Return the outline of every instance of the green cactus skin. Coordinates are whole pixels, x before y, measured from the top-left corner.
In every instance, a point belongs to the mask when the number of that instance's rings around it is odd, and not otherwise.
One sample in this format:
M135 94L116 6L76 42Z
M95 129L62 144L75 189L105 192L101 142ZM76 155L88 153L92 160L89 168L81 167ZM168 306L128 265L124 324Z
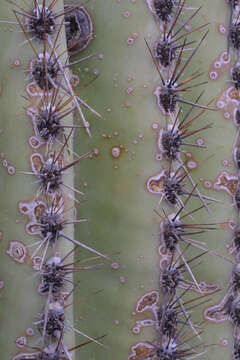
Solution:
M91 124L92 139L79 132L75 138L75 151L80 153L97 148L100 152L96 160L81 162L79 169L75 168L75 187L85 190L85 196L77 214L88 218L88 223L77 225L76 238L107 254L120 253L112 256L112 266L106 262L105 268L94 272L80 272L74 279L81 282L75 293L74 318L81 330L92 336L108 335L104 341L108 349L92 344L78 350L77 358L96 359L127 359L131 345L141 341L151 341L157 336L154 327L145 327L138 336L131 332L136 320L151 318L150 312L134 317L136 301L147 292L158 289L159 277L157 248L159 219L153 210L157 205L158 197L148 194L145 186L146 180L164 165L154 159L157 153L156 134L152 129L153 122L163 124L163 118L159 112L152 92L159 83L159 78L145 45L144 38L151 34L150 45L157 37L158 29L144 0L130 1L107 0L103 2L92 0L86 6L93 17L96 37L87 50L72 59L97 52L104 57L90 59L85 64L76 66L74 72L79 75L82 84L92 78L94 70L99 70L100 77L84 91L84 97L105 119L99 120L89 113L88 118ZM33 271L29 266L16 264L5 254L9 240L32 241L24 232L25 219L17 212L17 202L21 199L30 199L32 195L31 179L19 174L11 177L7 174L5 168L1 167L1 184L8 184L10 191L2 193L2 212L0 228L3 232L1 269L0 274L6 285L1 291L1 328L5 330L0 343L4 359L10 359L15 352L14 341L27 327L31 326L34 316L42 306L43 300L36 292L38 281L31 278ZM1 152L5 153L8 161L19 169L26 169L30 150L27 140L32 130L24 113L16 138L16 128L24 102L20 96L24 91L23 84L24 75L21 70L26 67L25 60L19 69L10 69L9 65L14 61L18 35L4 31L2 38L2 47L7 50L1 54L2 85L1 106ZM191 173L197 184L200 178L213 180L223 170L236 175L235 166L224 167L222 161L232 162L232 148L236 130L231 121L223 119L220 112L207 112L201 118L201 124L213 123L213 129L194 138L203 138L208 150L191 150L200 166ZM218 24L228 24L229 9L224 1L203 2L202 12L204 19L196 17L193 24L208 22L211 31L187 72L200 67L204 72L203 79L207 78L211 64L227 46L226 37L218 33ZM216 324L205 321L203 339L209 343L220 345L208 348L200 359L231 358L232 344L232 328L229 322ZM204 308L218 303L225 295L232 264L207 254L198 269L197 278L210 283L217 283L221 289ZM204 211L199 212L196 217L198 222L217 221L224 222L237 216L230 196L223 192L208 191L199 185L200 191L225 203L211 206L211 216ZM202 237L209 247L227 256L226 244L230 243L231 233L226 226L220 226L218 231ZM203 104L218 96L226 86L229 75L229 68L218 81L209 81L204 96ZM118 159L111 157L111 149L123 144L123 151ZM32 56L30 49L20 48L24 55L17 54L17 58L28 59ZM1 16L8 19L10 6L4 3ZM197 88L188 95L189 100L195 99L201 90ZM202 309L197 309L193 318L202 319ZM12 315L18 298L18 312ZM78 303L83 294L89 298ZM93 292L102 289L102 293L94 295ZM228 345L224 347L222 340L228 340ZM199 6L189 1L189 6ZM196 203L192 201L190 205L195 208ZM199 39L199 33L194 38Z

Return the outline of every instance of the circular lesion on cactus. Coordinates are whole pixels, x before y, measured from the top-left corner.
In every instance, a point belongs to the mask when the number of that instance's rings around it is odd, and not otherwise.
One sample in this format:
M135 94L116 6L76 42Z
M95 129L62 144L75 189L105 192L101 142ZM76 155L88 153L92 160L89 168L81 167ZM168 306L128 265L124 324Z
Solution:
M28 251L27 248L22 242L18 241L10 241L8 250L5 252L17 263L24 264L27 259L28 255Z
M137 313L141 313L147 310L152 309L155 307L159 300L159 294L158 292L154 290L143 295L137 302L136 307L136 311Z
M68 51L71 56L78 53L85 49L89 44L93 38L93 23L89 13L87 11L83 6L76 5L74 4L68 3L64 5L65 13L65 20L66 26L65 24Z

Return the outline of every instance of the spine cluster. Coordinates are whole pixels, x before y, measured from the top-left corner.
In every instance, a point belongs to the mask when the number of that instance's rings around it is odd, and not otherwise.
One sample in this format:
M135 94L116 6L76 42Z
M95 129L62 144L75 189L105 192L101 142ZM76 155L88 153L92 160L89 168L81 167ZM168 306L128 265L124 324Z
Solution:
M203 350L208 345L201 340L200 324L194 322L191 318L193 310L207 301L206 297L211 294L211 290L198 279L197 268L202 258L206 254L220 255L204 246L201 241L201 234L212 231L217 230L217 223L197 223L195 219L199 211L210 211L211 203L217 201L201 194L191 175L191 168L188 164L185 153L195 149L204 147L202 143L191 140L191 136L205 131L210 128L211 124L206 124L192 128L193 124L200 124L202 114L206 111L210 113L215 110L211 105L211 100L206 104L202 104L202 98L204 91L200 90L202 85L206 86L206 81L199 80L203 74L198 71L186 75L190 65L198 56L198 52L208 35L207 24L201 24L197 27L193 28L191 23L192 19L199 16L201 7L194 10L188 7L185 0L177 1L152 0L146 2L158 26L159 33L153 47L146 41L148 50L159 77L159 84L154 91L161 121L157 136L158 158L162 158L160 172L150 177L147 182L147 188L150 193L160 196L156 212L160 219L160 247L164 260L160 264L160 276L159 280L161 301L155 315L158 335L156 340L149 343L151 350L146 358L168 359L175 360L200 357ZM194 199L198 199L198 205L190 211L189 206ZM194 33L199 33L200 39L196 41L190 37ZM193 88L196 98L192 102L192 94ZM188 255L190 249L194 250L194 255ZM199 296L193 296L192 291L198 292Z
M66 310L72 303L72 295L74 288L72 278L75 271L91 269L99 265L82 265L80 260L73 260L75 248L81 248L93 255L85 260L90 261L108 257L77 239L73 238L71 229L76 224L87 220L77 219L75 213L75 203L79 203L77 194L81 195L80 191L74 188L71 169L82 160L95 157L94 150L79 156L72 150L72 140L75 131L84 131L90 136L89 125L85 117L85 112L89 111L96 116L101 116L80 97L80 92L74 92L71 82L69 56L77 53L85 48L93 38L93 24L90 16L85 7L68 4L61 9L57 0L33 1L31 5L22 0L22 4L12 3L15 22L24 41L24 46L30 46L33 56L29 63L25 98L27 102L26 112L31 121L33 132L28 141L31 149L30 158L31 170L21 170L22 176L31 176L35 185L35 192L30 200L20 201L19 210L27 219L25 229L28 234L36 236L37 240L32 245L31 261L40 278L38 292L46 298L44 307L40 309L33 323L41 337L37 347L28 346L20 353L15 356L14 360L30 359L35 360L72 360L75 349L91 342L100 343L76 328L68 318ZM70 348L66 341L66 334L69 330L87 338L86 342ZM73 113L78 113L81 122L75 125L71 120ZM63 48L63 33L66 29L67 48Z

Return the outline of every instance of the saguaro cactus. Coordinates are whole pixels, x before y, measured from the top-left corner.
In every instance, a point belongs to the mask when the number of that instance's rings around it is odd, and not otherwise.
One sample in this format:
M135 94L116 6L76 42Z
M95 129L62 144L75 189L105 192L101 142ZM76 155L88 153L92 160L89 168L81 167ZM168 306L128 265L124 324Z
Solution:
M159 206L163 185L162 169L169 169L169 159L161 155L160 134L167 121L171 126L171 116L166 117L158 106L154 92L161 83L159 72L166 81L168 73L155 58L154 45L169 25L166 18L159 20L156 15L156 2L141 0L107 0L103 2L92 0L85 5L73 0L66 6L83 5L93 21L93 39L83 51L72 56L70 62L86 59L72 67L67 76L71 79L75 94L90 106L90 111L80 104L89 127L90 137L85 128L75 128L73 147L76 154L90 154L91 158L85 160L68 170L66 182L85 194L76 193L76 201L68 199L67 209L75 207L76 211L68 211L65 215L69 218L87 218L86 222L68 226L66 235L96 250L109 259L95 260L104 265L89 271L74 271L74 305L69 307L66 316L70 325L91 338L91 343L76 350L75 358L104 359L149 359L155 357L161 359L160 351L154 353L154 345L159 350L159 329L156 318L159 308L168 298L162 286L163 269L169 259L160 245L163 217L176 212L181 205L172 205L163 198ZM207 110L192 123L189 132L212 125L203 132L192 134L190 142L196 147L182 146L181 158L192 180L184 179L188 193L195 191L195 198L186 194L187 204L182 213L195 212L183 223L198 224L200 234L195 238L202 249L191 247L184 251L184 243L175 259L181 264L180 255L182 250L188 262L208 249L204 255L189 264L196 279L197 286L190 274L184 275L186 293L185 302L198 297L201 305L188 309L192 327L187 316L185 320L187 326L186 335L191 347L198 342L196 333L201 333L200 348L193 349L188 358L212 359L216 357L233 358L233 342L238 340L238 329L231 317L231 308L228 298L233 267L239 261L231 253L234 226L239 223L235 204L238 179L238 170L234 163L233 149L238 143L237 109L239 98L238 91L231 82L231 68L238 60L238 55L230 36L231 24L237 23L239 7L237 3L215 0L199 4L190 0L173 2L174 17L183 6L176 23L176 29L185 24L180 42L173 59L175 65L182 50L181 67L185 64L191 53L197 49L177 85L198 71L203 73L200 82L209 81L201 87L190 88L180 97L188 102L195 102L204 87L205 91L198 103L218 111ZM35 135L29 114L26 86L29 82L25 71L35 56L20 26L1 22L2 51L0 56L1 76L1 168L2 202L0 224L2 237L0 275L1 284L0 315L2 359L11 359L17 354L38 351L28 347L42 348L42 337L34 323L44 307L48 297L38 294L40 279L33 270L32 254L35 248L28 247L40 237L30 236L26 229L27 218L22 207L29 208L29 200L34 200L39 185L33 184L35 178L19 172L32 171L29 162L30 154L40 150L31 148L28 141ZM17 6L33 8L37 2L17 1L15 5L6 1L1 4L1 21L15 21L11 8L21 12ZM66 328L61 336L68 349L88 341ZM73 96L66 94L75 107L74 120L71 113L63 120L69 125L82 126L82 121ZM65 66L67 46L63 27L58 40L57 54L65 53L60 61ZM91 267L92 263L84 263L88 257L99 257L83 249L75 249L75 259L84 261L80 267ZM62 257L74 247L63 238L58 250ZM37 52L43 52L41 38L32 42ZM63 12L63 2L59 0L54 5L54 13ZM190 110L189 104L177 103L183 109L179 119ZM68 164L77 158L66 150L65 154ZM42 155L46 155L46 145L40 148ZM202 108L193 110L193 116L201 112ZM73 358L73 352L61 356ZM199 5L203 7L191 18ZM197 195L196 188L203 196L200 200ZM205 231L208 223L213 230ZM105 344L100 347L93 339ZM177 288L178 297L184 291ZM52 255L51 251L46 254L46 260ZM179 355L170 359L186 358ZM187 273L186 263L182 268ZM239 299L237 290L234 298ZM206 29L210 30L205 38ZM55 151L62 147L58 144ZM202 38L201 47L197 47Z

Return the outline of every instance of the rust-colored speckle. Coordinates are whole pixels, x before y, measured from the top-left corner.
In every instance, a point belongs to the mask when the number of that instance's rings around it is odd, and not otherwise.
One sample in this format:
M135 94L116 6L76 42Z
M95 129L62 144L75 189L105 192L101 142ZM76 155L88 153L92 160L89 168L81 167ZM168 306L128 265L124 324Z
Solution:
M43 261L41 256L34 256L32 259L32 265L31 263L33 270L39 271L40 270L42 261Z
M204 318L209 321L217 323L226 321L228 318L227 314L226 316L226 311L224 307L228 298L229 298L229 290L227 293L221 301L220 303L209 307L204 311Z
M229 341L226 339L222 339L219 344L221 345L219 346L226 347L229 345Z
M45 204L41 204L37 205L34 209L34 214L38 223L39 223L43 213L46 207Z
M8 250L5 252L17 263L21 263L21 264L25 262L28 255L28 252L26 247L22 242L18 241L10 241Z
M231 55L226 52L228 51L222 51L219 56L215 59L211 65L209 72L209 76L210 80L215 80L219 79L220 76L230 68L231 64Z
M22 337L18 337L15 341L16 345L18 348L22 348L26 347L27 343L27 338L24 336L20 336Z
M237 90L236 90L234 86L230 86L225 90L221 93L216 102L216 106L221 112L224 119L230 120L234 120L234 115L237 109L240 98L240 97Z
M198 168L198 163L195 159L192 153L190 152L188 152L184 154L185 156L185 160L184 164L185 163L188 170L190 171L194 170Z
M152 310L153 306L157 304L159 300L159 296L158 292L154 290L155 291L152 291L143 295L137 302L136 307L136 312L141 313L148 310Z
M42 144L39 139L38 140L35 136L31 136L29 139L29 145L34 149L35 149L39 148Z
M33 171L39 173L42 166L43 166L44 162L42 155L39 153L34 153L33 155L32 153L30 160Z
M33 81L32 83L28 84L26 88L27 93L31 96L40 96L41 94L41 92L40 92L38 87L37 86Z
M34 334L34 330L31 328L27 328L26 331L26 335L29 336L33 336Z
M135 345L131 347L131 354L129 355L128 360L141 360L149 357L153 352L155 348L154 346L148 343L140 342ZM152 357L150 358L154 359L154 357Z
M225 25L220 23L217 25L217 26L220 33L224 35L226 35L227 31L227 29Z
M12 69L15 68L17 68L21 66L21 60L19 59L15 59L10 66Z
M183 283L179 286L183 289L191 289L191 290L199 293L200 292L199 289L201 290L201 294L208 295L213 294L219 291L220 290L220 286L217 284L209 284L204 281L199 282L197 287L195 283L190 281L186 284ZM189 286L190 284L190 288Z
M200 179L202 183L205 188L211 188L216 191L222 191L234 196L236 192L238 180L238 176L232 175L226 172L223 172L219 174L215 180Z
M113 157L115 159L121 158L120 157L124 150L124 147L120 145L115 145L110 148L110 153L111 157Z
M163 240L161 240L158 248L159 262L159 266L162 271L166 268L167 264L169 264L169 263L171 259L171 254L167 249L164 244ZM160 230L161 232L161 228L160 226Z
M32 200L28 200L30 201L20 201L18 205L18 206L20 213L27 217L27 222L25 226L25 228L26 232L30 235L35 235L39 234L39 228L38 224L40 220L40 218L47 206L45 203L39 200L38 201Z
M163 193L164 187L163 189L165 179L166 179L167 170L165 169L164 168L161 172L154 175L149 178L146 183L146 187L149 192L153 194L159 194Z

